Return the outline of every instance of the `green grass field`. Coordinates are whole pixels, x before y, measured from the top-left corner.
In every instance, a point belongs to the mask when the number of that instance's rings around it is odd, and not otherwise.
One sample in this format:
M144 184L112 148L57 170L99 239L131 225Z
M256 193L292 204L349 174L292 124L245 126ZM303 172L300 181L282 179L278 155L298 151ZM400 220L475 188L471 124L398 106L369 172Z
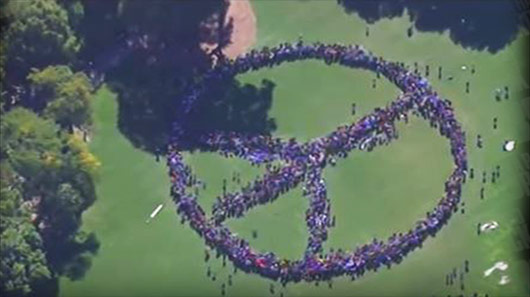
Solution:
M497 54L467 50L453 43L447 34L417 33L407 39L406 29L411 25L407 17L382 20L370 26L370 37L364 37L367 24L355 15L348 15L333 1L253 1L258 22L258 41L255 48L296 40L301 33L305 41L358 43L386 59L431 66L430 80L439 93L452 101L458 118L467 134L470 166L475 169L475 178L464 185L465 214L457 214L437 236L428 240L422 249L410 254L401 265L368 274L353 282L345 278L335 280L332 290L325 284L295 284L281 290L277 283L276 297L282 290L285 296L441 296L479 293L491 296L528 296L530 269L517 253L523 243L520 238L521 202L523 190L520 147L510 154L501 151L504 139L528 140L528 125L524 118L529 102L522 98L524 65L520 62L529 39L527 32L521 33L515 41ZM231 263L223 267L219 258L204 264L204 246L202 241L187 225L181 225L169 197L169 182L164 161L156 163L153 156L134 148L117 129L117 102L114 94L103 86L94 96L95 132L91 147L103 164L97 183L98 200L83 216L85 230L97 232L101 247L84 279L75 282L61 279L60 296L205 296L220 295L221 284L233 270ZM399 124L400 138L387 147L379 147L370 153L355 152L347 159L325 170L325 177L337 224L331 231L326 247L350 249L375 237L386 237L397 231L404 231L434 206L443 189L443 183L452 168L448 143L423 121L414 118L407 124ZM318 62L302 62L240 76L241 82L257 84L266 77L276 84L270 116L278 125L276 136L295 137L302 141L330 132L338 125L352 122L373 109L394 99L399 92L394 86L381 79L374 90L370 85L375 75L365 71L326 66ZM229 226L259 249L268 250L292 259L301 257L308 237L303 218L307 203L297 188L271 204L252 210L242 219L229 221ZM245 180L253 180L263 170L236 159L225 159L216 154L196 153L185 157L199 177L208 183L208 189L202 192L201 202L208 212L214 199L221 191L222 179L231 177L233 172L240 172ZM239 272L233 277L234 285L227 288L227 296L266 296L271 281ZM470 261L470 273L465 275L465 292L460 291L459 285L445 286L445 276L454 267L462 269L465 258ZM508 262L509 284L501 286L499 271L485 279L482 272L500 260ZM501 166L501 179L495 184L487 181L484 201L479 199L482 171L491 172L497 164ZM497 220L501 227L493 233L476 236L476 224L489 220ZM512 95L508 101L495 102L493 89L509 85ZM151 223L144 223L151 211L163 201L167 205ZM438 80L435 71L442 64L446 75L453 75L454 81ZM477 132L483 135L485 148L479 151L475 146ZM218 277L215 282L205 277L207 264ZM476 74L459 69L463 65L476 65ZM352 102L357 102L357 115L352 117L349 110ZM465 81L471 81L471 94L464 93ZM492 122L495 115L499 120L499 128L493 131ZM251 239L252 230L258 230L258 239ZM229 190L237 189L236 185L229 183Z

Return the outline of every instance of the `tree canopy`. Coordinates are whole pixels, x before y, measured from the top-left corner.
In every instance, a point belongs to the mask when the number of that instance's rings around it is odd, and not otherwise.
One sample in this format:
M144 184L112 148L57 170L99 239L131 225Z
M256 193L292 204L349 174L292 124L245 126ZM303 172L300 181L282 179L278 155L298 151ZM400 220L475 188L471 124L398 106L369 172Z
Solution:
M35 0L17 1L0 1L0 39L0 172L0 255L0 295L14 296L27 295L47 296L58 292L40 292L48 283L56 287L58 276L80 279L90 264L91 255L97 251L99 244L95 234L80 231L81 215L96 199L94 181L101 163L90 151L84 139L74 132L76 127L89 128L92 122L91 97L96 73L118 94L120 130L137 146L150 151L163 148L167 142L170 124L174 119L174 109L187 83L211 67L211 58L199 45L213 35L207 30L224 30L207 24L222 21L227 8L227 1L162 1L118 0ZM200 108L216 118L206 127L199 127L202 133L215 126L229 129L240 123L252 123L251 131L271 130L275 124L266 117L274 84L265 82L258 88L240 84L233 79L217 90L227 94L207 96ZM220 98L227 101L219 106Z
M70 129L74 126L81 126L91 123L91 113L90 100L92 89L90 81L86 75L81 72L73 73L68 66L61 65L57 66L50 66L40 71L35 70L27 76L32 89L32 93L27 104L37 110L43 110L45 116L52 119L62 127Z
M9 25L5 33L6 53L7 58L6 65L6 79L9 84L17 84L23 81L31 68L41 68L51 64L67 64L72 62L81 45L70 26L67 11L54 0L29 0L27 1L8 1L5 10L5 16Z
M42 118L28 109L17 107L4 114L0 126L0 166L2 174L0 212L7 217L1 220L2 258L2 291L28 293L35 284L43 279L52 277L53 272L65 271L84 251L82 247L98 248L94 237L83 235L87 242L79 241L81 218L81 213L96 199L92 177L100 163L88 150L87 146L73 134L65 133L51 120ZM64 252L65 247L76 247L66 254ZM71 251L81 251L77 254ZM25 257L17 256L22 253Z

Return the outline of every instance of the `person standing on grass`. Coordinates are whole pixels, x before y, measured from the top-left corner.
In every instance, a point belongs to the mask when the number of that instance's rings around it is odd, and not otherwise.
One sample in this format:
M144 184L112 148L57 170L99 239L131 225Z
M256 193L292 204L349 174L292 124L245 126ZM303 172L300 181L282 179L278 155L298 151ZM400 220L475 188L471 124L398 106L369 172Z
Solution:
M156 162L159 162L160 160L160 154L161 152L159 148L157 147L156 146L155 152L155 156Z
M498 164L496 167L496 172L497 178L500 178L500 167Z
M495 98L497 102L500 102L501 100L501 90L499 89L495 89Z

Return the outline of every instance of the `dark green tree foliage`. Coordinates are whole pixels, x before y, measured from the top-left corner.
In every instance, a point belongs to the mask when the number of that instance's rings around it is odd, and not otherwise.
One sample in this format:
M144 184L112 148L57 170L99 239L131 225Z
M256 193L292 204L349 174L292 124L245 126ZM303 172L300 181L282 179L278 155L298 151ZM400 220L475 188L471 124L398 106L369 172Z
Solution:
M23 295L29 293L32 285L47 280L51 279L51 274L47 266L42 240L36 228L31 221L31 210L28 203L23 204L21 189L22 179L13 170L9 163L5 161L0 161L0 293L4 293L12 295Z
M6 4L5 1L0 1L0 114L4 109L7 99L7 95L5 92L4 82L5 80L5 66L7 57L6 56L6 41L4 37L7 26L8 26L6 13L5 12L5 8Z
M75 126L87 125L91 123L91 112L90 99L92 88L90 81L84 73L80 72L74 74L67 66L61 65L59 66L50 66L40 71L33 71L28 77L32 89L31 100L31 106L39 110L43 109L44 115L56 121L61 127L70 129Z
M17 176L10 165L7 161L1 161L0 164L0 233L4 231L7 224L6 220L10 218L19 215L19 207L22 202L21 189L21 182L20 177Z
M94 235L87 235L78 231L81 223L81 213L96 199L91 175L85 164L85 155L89 153L81 149L71 134L62 132L51 120L47 120L26 109L18 107L4 114L0 126L0 164L2 175L0 210L6 218L1 220L2 242L2 291L13 294L14 292L26 293L42 279L61 274L79 278L88 265L86 252L96 252L98 245ZM24 257L16 256L22 252Z
M0 234L0 292L11 295L24 295L30 293L34 284L50 279L51 273L47 266L42 240L35 227L27 216L21 216L17 217L10 217L3 220L3 230Z
M13 85L23 83L28 73L31 68L42 68L51 64L68 64L73 61L80 45L70 26L68 15L67 11L54 0L27 0L25 1L8 1L5 8L5 15L8 26L3 40L6 44L6 85Z

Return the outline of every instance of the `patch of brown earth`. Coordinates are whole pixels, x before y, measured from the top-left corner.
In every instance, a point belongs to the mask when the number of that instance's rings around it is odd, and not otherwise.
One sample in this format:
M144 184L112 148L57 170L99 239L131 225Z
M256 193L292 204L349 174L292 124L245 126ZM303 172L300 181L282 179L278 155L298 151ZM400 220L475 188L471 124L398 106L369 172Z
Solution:
M256 42L257 34L257 24L255 15L249 0L230 0L225 19L224 24L226 27L232 20L232 31L230 37L230 43L222 49L224 55L229 58L234 58L244 53ZM202 43L200 47L208 53L209 53L217 47L217 43Z

